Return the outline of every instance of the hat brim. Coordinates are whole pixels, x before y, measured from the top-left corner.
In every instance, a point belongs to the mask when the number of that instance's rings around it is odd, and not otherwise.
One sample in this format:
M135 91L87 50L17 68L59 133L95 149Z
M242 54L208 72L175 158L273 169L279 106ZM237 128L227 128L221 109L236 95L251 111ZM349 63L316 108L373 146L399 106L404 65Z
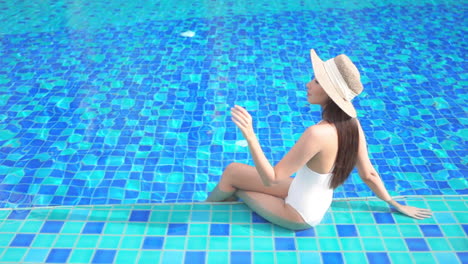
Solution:
M327 94L345 113L354 118L358 116L352 102L344 100L337 90L333 83L330 79L325 69L324 62L317 54L314 49L310 49L310 55L314 72L315 77L321 86Z

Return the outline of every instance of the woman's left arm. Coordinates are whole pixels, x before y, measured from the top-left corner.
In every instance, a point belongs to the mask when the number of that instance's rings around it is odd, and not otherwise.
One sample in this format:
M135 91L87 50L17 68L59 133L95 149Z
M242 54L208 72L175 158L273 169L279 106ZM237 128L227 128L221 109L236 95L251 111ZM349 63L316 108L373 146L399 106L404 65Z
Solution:
M291 176L296 171L319 151L318 144L312 144L314 136L314 128L308 128L295 145L277 165L273 167L268 160L265 155L253 130L252 119L251 115L243 108L236 105L231 110L233 122L238 126L247 142L256 168L260 176L262 181L265 186L270 186L279 182L283 178Z

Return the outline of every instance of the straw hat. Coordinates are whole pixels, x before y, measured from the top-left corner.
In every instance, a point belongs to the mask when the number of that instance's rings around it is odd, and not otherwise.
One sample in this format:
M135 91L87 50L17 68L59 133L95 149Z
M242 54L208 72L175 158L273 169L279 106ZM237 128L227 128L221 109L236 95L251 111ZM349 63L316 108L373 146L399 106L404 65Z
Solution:
M352 117L357 117L356 111L351 100L362 92L363 88L360 78L360 74L357 68L347 56L343 54L337 56L324 62L318 56L314 49L311 49L310 53L315 76L317 80L328 95L345 113Z

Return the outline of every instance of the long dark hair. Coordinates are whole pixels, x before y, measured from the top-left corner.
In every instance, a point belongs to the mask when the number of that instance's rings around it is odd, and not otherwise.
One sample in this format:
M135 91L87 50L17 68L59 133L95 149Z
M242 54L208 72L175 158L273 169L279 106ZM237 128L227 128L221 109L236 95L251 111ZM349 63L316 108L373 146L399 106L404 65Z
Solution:
M348 177L355 166L357 161L359 141L359 131L356 118L353 118L348 115L331 100L324 106L322 114L322 119L335 125L338 136L338 151L333 171L333 175L330 182L329 187L334 189L343 184Z

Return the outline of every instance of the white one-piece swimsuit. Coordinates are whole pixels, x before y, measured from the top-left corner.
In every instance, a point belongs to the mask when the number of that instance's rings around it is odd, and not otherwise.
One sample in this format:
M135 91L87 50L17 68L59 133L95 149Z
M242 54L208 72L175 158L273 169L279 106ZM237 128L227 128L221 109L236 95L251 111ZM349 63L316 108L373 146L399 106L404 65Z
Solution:
M292 182L288 191L288 195L285 199L285 202L293 207L301 215L305 222L312 226L319 224L331 204L333 195L333 190L329 186L330 179L333 174L332 173L320 174L312 170L305 165L298 170L295 177Z

